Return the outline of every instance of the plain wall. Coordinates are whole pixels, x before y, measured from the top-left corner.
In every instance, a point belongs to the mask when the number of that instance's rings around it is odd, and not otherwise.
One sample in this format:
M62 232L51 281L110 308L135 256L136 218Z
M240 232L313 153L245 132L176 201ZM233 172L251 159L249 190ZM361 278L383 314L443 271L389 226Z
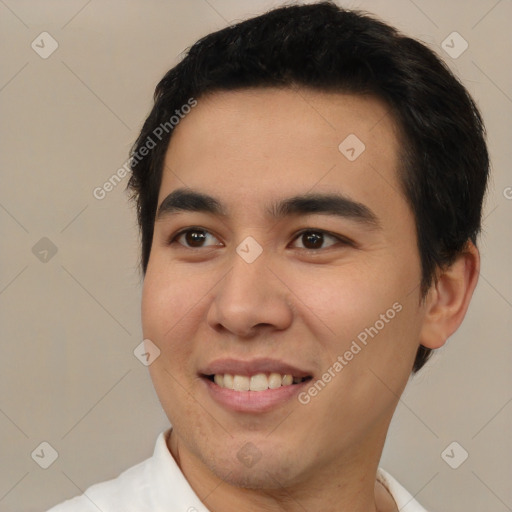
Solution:
M180 53L205 34L279 5L280 1L194 0L186 1L140 0L6 1L0 3L1 70L0 75L1 138L0 211L0 318L1 340L0 377L0 511L40 511L82 492L91 484L117 476L121 471L151 455L158 433L169 425L151 385L147 370L132 353L141 341L139 251L135 212L125 193L126 178L100 201L92 194L127 161L129 150L151 106L154 87L165 72L178 62ZM473 1L368 0L338 3L343 6L368 10L434 49L461 79L477 102L485 119L493 168L480 245L482 259L481 276L469 311L460 329L409 384L394 416L381 464L429 510L471 512L512 510L512 376L512 327L511 228L512 202L511 147L512 91L510 58L512 6L509 1ZM45 440L58 452L58 459L47 469L40 468L30 455ZM440 454L455 440L470 454L458 469L450 468ZM455 30L470 44L459 58L451 58L440 45ZM58 41L58 49L44 60L30 45L44 31Z

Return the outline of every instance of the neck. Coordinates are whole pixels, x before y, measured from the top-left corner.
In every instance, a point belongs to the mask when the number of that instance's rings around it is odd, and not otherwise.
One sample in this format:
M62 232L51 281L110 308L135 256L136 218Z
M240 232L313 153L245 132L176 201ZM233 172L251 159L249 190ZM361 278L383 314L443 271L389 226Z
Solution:
M398 510L393 499L384 486L376 481L377 466L386 436L377 436L373 442L377 444L378 450L368 450L368 439L365 440L365 448L355 447L344 457L333 457L332 461L317 468L310 468L307 475L299 475L293 480L284 481L283 476L267 473L268 484L259 488L249 488L237 486L230 483L229 474L222 478L213 472L198 458L187 449L172 429L167 443L170 451L187 480L194 491L211 512L237 512L241 510L252 512L264 510L271 512L304 512L304 510L321 510L325 512L394 512ZM370 452L378 456L369 456Z

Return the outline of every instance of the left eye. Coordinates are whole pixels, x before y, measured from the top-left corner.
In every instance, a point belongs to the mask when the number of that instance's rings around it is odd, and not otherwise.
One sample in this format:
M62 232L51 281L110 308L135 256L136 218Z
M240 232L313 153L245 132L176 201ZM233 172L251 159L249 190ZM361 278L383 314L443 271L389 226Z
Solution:
M295 240L302 240L305 245L304 249L312 250L317 249L326 248L324 247L319 247L322 245L325 238L329 238L335 242L342 242L342 240L321 230L307 230L309 231L304 231L298 234Z

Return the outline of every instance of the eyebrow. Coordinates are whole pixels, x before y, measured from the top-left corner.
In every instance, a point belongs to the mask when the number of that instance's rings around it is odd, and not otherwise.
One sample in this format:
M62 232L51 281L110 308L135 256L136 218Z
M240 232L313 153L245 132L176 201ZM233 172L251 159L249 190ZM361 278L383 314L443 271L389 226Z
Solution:
M271 204L266 210L267 215L275 219L281 219L285 217L318 214L331 215L354 220L373 229L382 229L377 216L369 207L346 196L338 194L317 194L307 193L283 199ZM228 211L219 200L207 194L188 188L178 188L172 192L163 200L158 208L155 221L160 220L170 215L182 212L203 212L222 217L228 217Z

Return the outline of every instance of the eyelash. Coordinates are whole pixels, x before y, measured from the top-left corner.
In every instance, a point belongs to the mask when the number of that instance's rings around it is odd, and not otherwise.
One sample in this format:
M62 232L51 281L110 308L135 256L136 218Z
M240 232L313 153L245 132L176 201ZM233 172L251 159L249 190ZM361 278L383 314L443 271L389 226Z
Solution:
M307 228L295 234L293 240L294 241L306 234L319 234L333 238L343 245L354 245L352 241L342 236L333 234L325 230L312 228ZM196 227L190 227L183 229L169 237L167 245L171 245L175 244L180 236L192 232L203 232L215 236L210 231L198 226ZM301 250L311 252L317 252L328 249L331 247L317 249L301 248L297 248ZM180 244L183 248L194 251L201 250L209 247L187 247L186 245Z

